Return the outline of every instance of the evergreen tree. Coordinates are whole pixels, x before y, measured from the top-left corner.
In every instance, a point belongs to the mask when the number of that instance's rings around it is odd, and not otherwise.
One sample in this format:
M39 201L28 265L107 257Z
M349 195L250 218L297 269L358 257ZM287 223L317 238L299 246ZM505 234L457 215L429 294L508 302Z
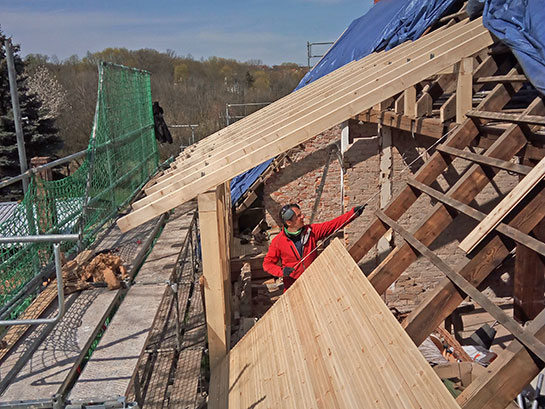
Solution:
M42 104L35 94L29 93L26 83L27 78L24 73L25 64L18 54L20 49L18 45L13 45L15 67L17 75L17 85L24 137L27 160L35 156L53 156L62 146L62 142L59 137L54 124L55 119L49 115L43 115L44 111L40 109ZM0 171L0 179L20 174L20 168L10 90L7 63L4 46L6 38L0 29ZM0 201L22 199L22 186L19 182L0 191Z

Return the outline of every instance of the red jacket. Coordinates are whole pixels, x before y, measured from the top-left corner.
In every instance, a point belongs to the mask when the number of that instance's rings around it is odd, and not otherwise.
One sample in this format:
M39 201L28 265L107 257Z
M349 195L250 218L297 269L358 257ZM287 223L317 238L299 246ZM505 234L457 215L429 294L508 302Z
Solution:
M302 275L305 270L317 257L316 251L310 254L317 246L317 242L325 238L350 221L354 218L354 208L348 212L330 221L314 224L304 226L301 235L301 239L303 242L303 257L300 256L293 241L289 239L283 229L272 241L263 262L263 269L270 274L277 277L283 277L283 267L294 267L299 263L302 258L305 258L290 275L289 277L284 277L284 292ZM281 260L281 267L277 264Z

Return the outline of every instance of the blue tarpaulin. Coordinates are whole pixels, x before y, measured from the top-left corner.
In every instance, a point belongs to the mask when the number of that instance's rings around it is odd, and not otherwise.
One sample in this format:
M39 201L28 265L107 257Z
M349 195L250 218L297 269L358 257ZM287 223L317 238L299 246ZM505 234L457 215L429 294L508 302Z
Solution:
M233 206L243 195L249 188L261 175L268 167L272 161L271 159L232 179L230 183L231 195L231 202Z
M296 89L301 87L329 73L351 61L360 59L378 49L389 49L409 39L415 39L421 36L425 29L439 19L445 13L455 0L382 0L376 4L363 16L353 21L324 57L302 80ZM268 161L235 178L231 182L231 198L233 205L241 198L244 193L259 177L272 161Z
M455 0L382 0L376 4L363 16L353 21L326 54L310 72L306 74L297 87L298 89L352 61L361 59L375 51L392 48L408 40L415 40L421 36L426 29L447 13ZM473 0L473 3L485 1L483 20L485 27L493 33L510 47L530 81L541 93L545 94L545 5L542 0ZM246 190L255 182L271 162L268 161L239 176L231 181L232 204L236 203Z
M376 4L363 16L353 21L326 54L301 81L296 89L298 89L354 60L358 60L378 50L390 49L408 40L415 40L421 36L425 30L443 16L456 0L382 0Z
M487 0L484 5L483 20L484 26L500 39L511 49L529 80L540 93L545 94L545 4L543 0Z

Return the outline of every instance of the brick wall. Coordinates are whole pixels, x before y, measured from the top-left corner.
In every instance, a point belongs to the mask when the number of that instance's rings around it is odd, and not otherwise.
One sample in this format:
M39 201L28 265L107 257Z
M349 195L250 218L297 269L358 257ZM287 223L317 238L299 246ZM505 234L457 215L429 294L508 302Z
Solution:
M292 161L267 180L264 187L264 204L269 225L276 227L280 225L278 214L280 206L294 201L300 204L308 223L329 152L328 144L340 140L341 127L335 127L305 143L301 151L291 156ZM344 155L344 206L347 210L356 205L370 201L363 215L345 228L345 241L348 247L361 235L374 219L373 215L378 206L380 149L378 136L355 139ZM430 263L421 258L410 266L385 294L387 304L406 310L412 309L424 296L425 292L435 287L444 276ZM427 157L417 159L435 140L427 138L414 138L410 133L393 131L393 163L392 192L393 198L404 186L404 181L416 171ZM431 248L453 268L457 269L468 260L457 247L458 243L477 223L463 216L458 216L457 220L435 241ZM314 222L329 220L341 213L340 165L333 155L329 168L323 192ZM495 178L493 186L489 185L476 199L472 205L478 205L489 211L518 181L518 177L502 172ZM512 290L512 263L507 262L487 280L486 294L494 298L510 297ZM400 224L411 231L430 214L436 204L423 194L406 214L399 220ZM452 171L440 179L434 187L445 193L468 167L468 161L456 160ZM387 254L379 254L375 246L359 263L365 274L370 274ZM399 244L401 240L393 235L393 245ZM356 133L351 128L351 136ZM415 163L408 167L416 159Z

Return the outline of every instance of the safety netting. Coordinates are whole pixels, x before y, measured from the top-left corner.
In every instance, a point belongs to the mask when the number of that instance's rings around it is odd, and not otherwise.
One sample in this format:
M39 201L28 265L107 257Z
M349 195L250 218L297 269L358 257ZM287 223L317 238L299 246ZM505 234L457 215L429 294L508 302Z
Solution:
M58 181L46 181L38 175L32 175L27 193L8 218L0 224L0 237L79 233L82 237L76 248L82 249L94 241L96 235L141 188L158 167L158 154L154 131L151 96L150 76L148 72L109 63L101 62L99 66L99 78L96 108L92 131L84 163L71 175ZM0 312L24 293L28 293L28 283L40 281L45 271L52 270L53 260L53 244L14 242L0 245ZM60 247L64 251L74 250L74 243L63 242Z

